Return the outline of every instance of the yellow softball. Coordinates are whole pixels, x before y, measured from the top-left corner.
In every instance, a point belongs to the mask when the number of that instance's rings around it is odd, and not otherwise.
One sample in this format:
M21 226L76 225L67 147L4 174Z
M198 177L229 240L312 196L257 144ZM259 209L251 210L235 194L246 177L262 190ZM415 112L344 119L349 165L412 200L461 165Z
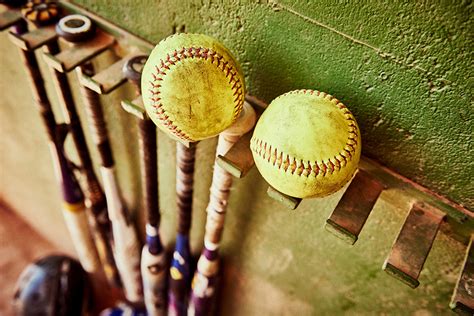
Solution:
M352 177L357 168L361 152L361 142L360 133L356 120L348 109L339 101L332 96L322 92L311 90L295 90L282 95L273 100L257 122L251 141L251 148L256 166L266 181L277 190L290 196L301 198L326 196L337 191L345 185Z
M159 43L153 50L144 67L141 82L143 101L148 114L158 127L170 135L186 141L196 141L215 136L230 126L236 120L242 109L244 101L244 80L241 69L234 57L223 45L213 38L199 34L187 34L183 33L170 36Z

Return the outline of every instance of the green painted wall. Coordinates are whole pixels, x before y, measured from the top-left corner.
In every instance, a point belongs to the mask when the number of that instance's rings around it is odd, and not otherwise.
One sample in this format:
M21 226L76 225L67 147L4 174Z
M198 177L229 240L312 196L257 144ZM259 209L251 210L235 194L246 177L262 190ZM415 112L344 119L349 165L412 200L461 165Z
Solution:
M331 93L348 105L355 115L362 130L364 153L375 158L406 176L470 208L474 208L473 151L474 118L472 64L474 49L474 9L471 1L302 1L214 1L208 0L164 1L144 1L122 0L112 3L104 0L77 0L83 5L108 19L153 42L157 42L176 31L201 32L218 38L232 50L243 65L249 92L268 101L289 90L301 88L313 88Z
M422 5L372 2L364 6L344 3L331 4L296 1L291 4L182 1L178 6L172 1L117 1L112 4L102 1L76 1L155 43L175 30L207 33L220 39L234 51L244 67L250 92L268 101L281 93L296 88L316 88L332 93L349 105L355 114L363 131L365 152L413 179L472 207L473 189L468 177L473 174L470 122L473 118L471 99L472 82L467 79L473 37L467 39L472 8L466 4L447 5L443 4ZM321 228L343 192L324 199L304 201L297 211L289 211L266 196L266 184L254 168L245 179L236 180L231 198L222 248L224 270L219 308L223 315L452 315L447 306L461 265L465 246L441 231L438 235L420 278L421 286L414 291L383 272L381 266L404 220L411 202L402 191L390 190L382 193L356 245L351 248ZM0 137L0 196L36 228L66 252L74 252L60 213L61 205L40 119L31 103L31 95L16 50L3 32L0 36L0 134L7 137ZM120 185L130 211L136 216L138 226L143 229L143 213L140 209L140 187L137 148L135 120L119 107L120 98L133 96L133 90L126 86L102 98L119 172ZM175 144L159 132L160 204L163 216L161 230L168 249L172 247L176 225L175 184ZM216 139L202 141L198 146L191 250L197 257L201 248ZM108 54L99 58L98 66L112 63ZM62 117L53 96L57 117ZM44 77L49 78L49 72L43 67ZM76 93L76 79L71 76ZM48 91L54 95L48 80Z

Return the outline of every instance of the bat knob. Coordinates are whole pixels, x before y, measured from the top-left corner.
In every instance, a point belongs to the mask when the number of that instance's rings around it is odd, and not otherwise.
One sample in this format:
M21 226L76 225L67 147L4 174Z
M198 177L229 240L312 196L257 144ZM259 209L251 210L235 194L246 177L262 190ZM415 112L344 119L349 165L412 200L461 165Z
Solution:
M124 64L122 69L123 73L127 79L133 82L134 84L139 85L141 79L141 75L145 64L149 56L145 55L139 55L131 58L127 60L128 61Z
M67 41L73 43L82 42L94 37L95 33L95 26L91 19L86 16L78 14L72 14L61 18L56 26L56 31L59 36L63 38Z
M42 26L54 23L58 20L60 13L60 9L55 1L41 0L30 0L22 7L21 12L25 19L30 21L39 26ZM9 1L7 2L17 3L24 2L26 1Z

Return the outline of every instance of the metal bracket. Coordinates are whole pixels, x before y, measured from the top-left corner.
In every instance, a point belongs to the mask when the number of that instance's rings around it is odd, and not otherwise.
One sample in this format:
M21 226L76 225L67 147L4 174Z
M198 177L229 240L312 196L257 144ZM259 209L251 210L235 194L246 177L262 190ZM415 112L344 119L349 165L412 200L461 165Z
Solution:
M16 24L22 20L22 16L20 12L17 10L8 10L1 13L0 14L0 31L2 31Z
M37 49L44 45L49 43L57 39L57 35L55 31L54 26L49 26L30 31L20 35L10 32L8 35L10 40L17 46L22 49L26 51L32 51Z
M454 292L450 303L450 307L456 312L460 314L474 315L474 244L474 235L472 235L469 244L467 248L466 255L461 273L457 282L456 287Z
M122 100L121 103L122 108L127 112L135 116L139 119L143 120L145 119L147 115L143 105L143 101L141 96L138 97L132 101L126 100Z
M81 84L86 87L94 91L99 94L107 94L112 91L119 86L127 81L127 79L123 73L122 69L127 60L142 53L138 53L133 53L128 55L114 63L105 69L97 73L92 77L82 74L79 79Z
M291 210L292 210L296 209L302 200L301 198L292 197L285 194L277 190L270 186L269 186L267 190L267 192L268 196L281 203Z
M384 187L381 183L370 176L367 172L360 170L356 175L347 189L336 207L326 222L325 228L339 237L352 245L356 242L360 233L378 198Z
M441 211L425 204L418 203L413 205L403 225L387 259L384 261L383 269L389 274L399 279L407 284L412 288L416 288L419 284L418 278L421 272L426 259L430 251L440 225L445 216Z
M242 136L229 150L225 155L218 155L217 160L217 164L236 178L240 178L244 177L253 166L254 162L252 154L250 148L250 140L254 131L252 129L251 131Z

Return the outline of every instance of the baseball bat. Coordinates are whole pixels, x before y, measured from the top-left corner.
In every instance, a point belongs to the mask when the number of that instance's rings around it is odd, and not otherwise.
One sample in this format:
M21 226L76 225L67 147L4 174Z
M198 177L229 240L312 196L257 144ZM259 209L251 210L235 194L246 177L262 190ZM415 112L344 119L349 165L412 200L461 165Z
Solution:
M91 132L93 141L97 147L100 159L100 170L102 177L109 215L111 222L114 241L114 251L116 263L122 282L125 291L125 295L128 300L133 303L141 303L143 300L143 293L141 276L140 271L140 250L141 246L133 224L128 217L128 213L122 199L116 179L114 161L110 144L105 120L98 94L86 87L81 85L81 94L83 98ZM94 71L92 64L88 62L76 68L77 73L80 77L84 73L89 76L93 76Z
M146 243L142 249L141 264L141 268L145 306L149 315L166 315L166 254L163 248L159 233L160 220L158 186L157 132L155 125L145 113L143 118L138 119L139 134L138 132L141 165L141 173L143 196L143 204L147 216L146 233ZM146 61L148 56L144 55L141 55L130 58L124 65L123 70L124 75L131 81L135 88L137 96L141 95L140 87L141 71L143 66Z
M176 185L177 201L179 215L178 220L178 225L175 248L171 264L170 271L169 303L168 308L170 315L186 315L188 306L189 287L191 279L191 257L189 241L189 233L191 225L192 209L192 201L194 174L196 143L190 143L189 148L177 141L177 148L176 152L177 162Z
M140 135L139 136L142 161L142 172L143 184L145 189L144 200L147 213L146 238L147 242L142 251L141 269L143 280L145 303L147 310L150 315L166 315L166 254L162 245L159 233L159 227L160 219L158 197L157 164L156 128L153 122L148 118L139 122Z
M204 241L204 248L198 261L197 270L194 276L193 283L189 314L199 316L204 315L208 315L211 309L213 298L215 294L217 283L217 276L219 268L219 258L218 251L222 236L224 225L225 215L233 179L232 175L218 165L216 160L214 165L214 169L210 193L210 200L207 209L207 216ZM216 153L216 157L220 155L224 155L241 136L249 131L254 126L256 119L256 115L253 109L248 103L244 103L244 107L242 112L236 122L229 128L219 135Z
M40 113L48 135L50 151L54 164L57 178L62 192L63 202L63 214L74 245L81 263L85 270L89 272L93 272L97 271L100 265L96 249L90 233L87 216L85 208L83 194L72 170L72 165L65 155L63 144L65 135L60 135L61 130L55 119L39 68L37 60L33 51L25 51L20 49L20 55L25 67L33 94L34 100ZM23 20L13 27L11 31L19 36L27 31L27 23Z
M104 269L105 274L109 283L115 286L120 286L120 280L113 255L111 241L112 243L111 227L107 212L105 196L94 171L90 155L72 95L71 90L66 74L58 71L50 67L53 83L59 100L62 107L64 117L75 145L81 166L82 172L85 178L87 186L85 191L86 201L86 205L92 216L89 217L97 250ZM45 46L45 51L51 54L55 54L59 53L59 46L57 42L53 42Z
M100 172L102 177L109 217L111 221L114 244L114 256L124 289L126 298L132 303L140 304L143 300L143 294L140 270L140 244L137 234L128 214L120 193L115 173L114 161L110 144L105 120L98 94L81 84L80 88L85 108L86 116L91 133L92 139L98 150L100 162ZM91 19L82 15L74 14L63 17L58 23L56 29L59 35L69 42L74 43L86 41L92 39L95 33L95 29ZM89 76L93 76L94 70L91 62L86 62L75 68L79 77L84 73Z

